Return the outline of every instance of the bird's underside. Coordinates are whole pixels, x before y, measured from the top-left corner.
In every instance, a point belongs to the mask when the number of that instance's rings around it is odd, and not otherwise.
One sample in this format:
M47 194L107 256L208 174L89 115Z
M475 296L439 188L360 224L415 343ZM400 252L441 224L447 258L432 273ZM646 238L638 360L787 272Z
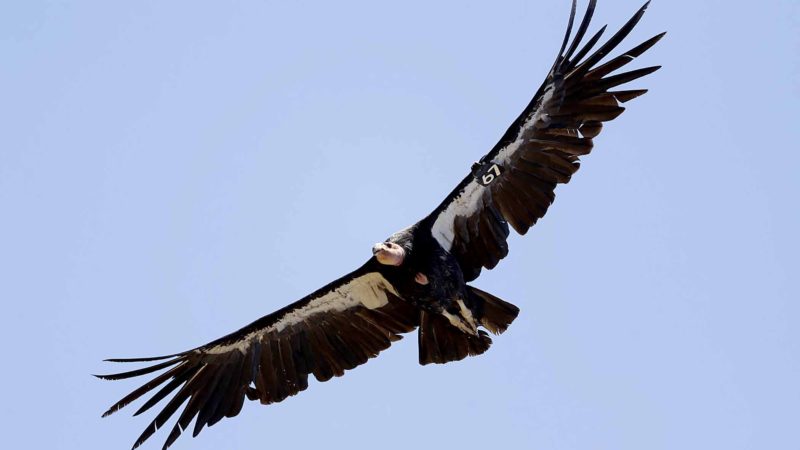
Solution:
M230 334L189 351L161 357L107 360L115 362L146 362L152 364L133 371L97 376L102 379L117 380L161 372L109 408L103 415L109 415L150 393L149 397L133 415L141 414L159 403L165 402L133 446L138 447L180 410L163 448L169 447L194 421L193 435L225 418L238 415L246 398L266 404L278 402L307 388L310 374L322 383L375 357L403 335L418 329L419 363L445 363L485 352L491 343L488 333L502 334L519 313L517 307L468 284L477 278L483 268L492 269L508 252L507 239L511 228L523 235L547 212L558 183L567 183L579 167L579 157L588 154L603 125L625 111L621 105L647 92L643 89L623 90L617 87L658 70L657 66L623 72L622 68L653 46L664 34L656 36L619 55L601 62L627 37L647 8L647 3L615 34L599 46L605 26L584 42L596 1L590 0L585 15L572 36L576 5L573 0L568 29L555 63L531 101L490 152L473 164L468 174L430 215L373 247L373 256L361 267L309 295Z

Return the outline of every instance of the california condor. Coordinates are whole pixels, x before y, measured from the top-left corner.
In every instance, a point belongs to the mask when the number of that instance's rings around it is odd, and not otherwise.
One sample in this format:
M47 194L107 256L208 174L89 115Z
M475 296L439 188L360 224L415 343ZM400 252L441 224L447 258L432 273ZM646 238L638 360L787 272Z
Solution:
M128 379L167 369L111 406L102 416L108 416L159 387L135 414L147 411L162 400L170 398L133 445L136 449L185 404L163 447L168 448L195 419L193 435L225 418L238 415L246 398L270 405L306 389L310 373L322 383L370 360L406 333L418 330L419 364L445 363L484 353L492 343L488 333L502 334L520 312L516 306L468 284L478 277L482 268L493 269L508 253L509 226L522 235L548 211L558 183L567 183L579 167L579 157L589 153L603 123L618 117L625 109L619 105L644 94L646 90L615 90L621 85L657 71L656 66L619 73L621 69L660 40L663 33L604 63L599 64L631 31L647 9L647 3L612 37L596 48L605 26L583 43L597 0L590 0L584 16L571 40L577 2L573 0L566 35L550 72L526 108L485 156L475 163L461 182L427 217L372 247L373 256L361 267L305 297L230 334L189 351L161 357L107 360L117 362L159 362L136 370L97 377L110 380Z

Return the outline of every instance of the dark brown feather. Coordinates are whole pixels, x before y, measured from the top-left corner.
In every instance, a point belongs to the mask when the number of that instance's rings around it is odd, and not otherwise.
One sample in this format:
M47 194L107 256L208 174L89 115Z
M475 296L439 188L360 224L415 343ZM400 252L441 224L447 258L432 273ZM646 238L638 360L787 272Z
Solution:
M614 95L616 99L622 103L625 103L638 97L648 92L648 89L640 89L638 90L614 91L608 92L613 95Z
M105 417L110 415L127 405L136 400L143 395L149 392L156 387L173 377L178 376L181 371L187 370L186 363L184 362L179 365L174 367L168 371L149 381L120 400L109 408L101 417Z
M607 28L607 25L604 25L592 36L570 62L566 69L569 70L573 69L577 63L578 63L591 51L602 36Z
M165 449L172 445L174 442L190 424L192 420L215 391L220 378L224 372L219 370L206 370L200 375L198 380L192 386L188 403L187 403L170 433L163 447Z
M223 410L224 406L229 405L231 400L241 391L239 384L242 371L242 366L248 360L252 359L252 355L244 355L235 359L232 365L228 370L220 371L220 379L216 387L210 396L204 403L199 411L193 432L195 438L206 424L211 425L214 418L219 417L221 418L224 414Z
M518 188L518 176L511 176L508 180L497 188L498 194L502 200L503 209L508 209L512 211L516 220L519 220L522 227L526 230L532 226L537 215L537 209L535 205L528 201L523 191Z
M587 138L593 138L600 134L602 130L603 126L602 122L594 121L587 121L579 128L581 135Z
M468 356L483 354L490 346L492 341L486 332L480 329L477 335L468 334L455 327L443 316L422 311L420 315L419 340L419 364L424 365L432 363L440 364L464 359Z
M204 370L208 366L202 366L170 400L167 404L150 423L133 445L133 449L138 447L148 438L166 423L166 422L189 397L194 389L195 384L204 380L203 376Z
M95 375L95 377L106 380L120 380L134 377L148 374L173 365L181 361L181 358L176 358L171 360L136 370L112 374L99 375Z
M536 138L529 140L533 144L538 144L538 148L546 149L549 148L560 150L573 155L585 155L589 153L593 147L593 143L591 139L566 136L543 136L543 138ZM522 158L526 155L535 152L524 152Z
M619 31L615 34L593 54L580 63L569 75L575 76L584 74L588 71L619 44L632 30L641 18L649 5L649 0L621 27Z
M200 365L193 364L190 366L186 367L186 370L182 371L174 376L174 378L143 404L133 415L136 416L143 413L159 402L194 375L201 367Z
M313 352L315 364L313 373L316 379L321 382L327 381L334 377L343 375L344 371L336 362L329 344L322 336L322 330L309 330L309 340L310 346Z
M511 202L511 196L507 195L497 195L495 197L497 205L500 210L500 212L507 221L514 229L518 233L521 235L525 235L529 227L526 223L525 214L520 207ZM498 191L502 193L502 189Z
M659 70L662 66L653 66L631 71L620 74L607 77L587 84L586 87L585 92L590 93L595 93L602 92L625 83L630 82Z
M572 55L582 40L590 24L596 5L596 0L590 0L578 29L570 47L564 55L562 60L569 61L572 57Z

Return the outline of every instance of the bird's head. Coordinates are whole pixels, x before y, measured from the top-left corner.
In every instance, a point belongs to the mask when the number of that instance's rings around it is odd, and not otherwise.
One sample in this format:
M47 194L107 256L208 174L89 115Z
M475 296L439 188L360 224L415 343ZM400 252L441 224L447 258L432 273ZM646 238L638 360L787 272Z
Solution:
M386 241L375 244L372 249L374 255L378 262L383 265L400 266L403 262L406 256L406 250L401 246L393 242Z

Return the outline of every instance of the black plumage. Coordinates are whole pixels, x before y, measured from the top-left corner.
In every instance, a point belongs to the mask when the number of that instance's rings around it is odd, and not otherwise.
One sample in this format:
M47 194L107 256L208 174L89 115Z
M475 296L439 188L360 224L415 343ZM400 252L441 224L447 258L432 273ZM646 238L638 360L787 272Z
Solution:
M583 44L597 1L590 0L585 15L571 38L577 6L573 0L568 29L558 56L540 89L490 152L474 164L466 176L432 213L412 226L393 235L373 249L375 254L361 267L309 295L230 334L186 352L155 358L112 359L108 361L156 363L136 370L97 377L117 381L165 370L111 406L104 417L151 393L134 415L142 414L166 399L166 403L134 443L136 449L181 409L163 447L167 448L194 422L193 435L227 417L238 415L246 399L264 404L279 402L308 388L309 374L322 383L375 357L408 332L418 329L419 364L449 362L484 353L493 343L488 333L499 334L505 331L520 311L517 307L471 285L483 268L492 269L509 253L507 240L512 229L523 235L546 213L555 198L555 186L568 182L580 166L579 157L589 153L604 124L625 112L621 105L648 92L642 89L611 90L656 71L658 66L617 73L662 38L662 33L599 65L626 37L644 14L647 3L607 41L595 49L607 27L603 27Z

